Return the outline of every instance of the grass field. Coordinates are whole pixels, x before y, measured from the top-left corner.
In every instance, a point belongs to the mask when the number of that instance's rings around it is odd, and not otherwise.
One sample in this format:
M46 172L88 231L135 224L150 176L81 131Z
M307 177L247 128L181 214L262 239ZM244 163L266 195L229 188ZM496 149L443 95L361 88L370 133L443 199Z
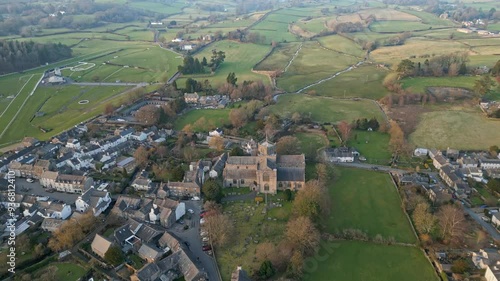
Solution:
M311 90L315 90L318 95L343 98L341 97L355 97L368 98L377 100L383 97L388 93L387 89L383 86L382 82L387 73L385 69L380 69L370 65L363 65L351 71L343 73L340 75L332 79L310 88Z
M308 85L330 76L352 65L357 63L360 59L344 55L334 51L328 50L324 48L316 42L305 42L298 55L284 74L278 78L277 83L279 87L289 92L294 92Z
M316 257L311 258L306 261L305 275L302 280L307 281L324 281L328 280L343 281L361 280L378 281L397 281L401 280L410 281L435 281L439 280L434 272L433 268L420 249L413 247L379 245L371 243L352 241L343 241L341 242L323 243L319 253Z
M57 265L56 263L57 270L55 276L55 280L58 281L76 281L80 279L86 272L86 270L82 267L76 264L70 263L58 263Z
M361 100L356 101L352 100L340 100L317 96L310 96L303 94L288 94L279 97L278 102L274 105L270 107L271 111L279 115L289 115L297 112L308 115L315 121L320 122L329 122L334 123L343 120L351 121L360 118L370 118L375 117L379 120L383 120L383 115L379 108L371 101Z
M398 11L393 9L389 9L385 8L386 9L368 9L362 10L357 14L360 14L362 18L366 18L370 16L370 15L374 15L378 21L418 21L421 19L420 18L416 16L402 11Z
M459 109L455 111L451 110L444 110L426 113L423 114L419 123L414 133L409 136L411 143L419 147L423 147L443 149L450 147L458 149L481 150L487 149L493 145L497 145L500 138L500 121L488 119L478 110L473 112L464 111Z
M269 79L265 76L254 73L250 70L265 56L265 54L271 50L269 46L258 45L249 43L240 43L233 41L224 40L215 43L195 56L201 60L204 56L208 59L210 59L212 49L220 50L225 52L226 57L222 65L216 71L215 75L207 75L201 78L194 77L194 79L201 80L208 79L214 88L226 82L226 78L230 72L234 72L238 80L238 84L242 84L244 80L251 81L261 80L265 83L269 83ZM184 85L187 76L183 76L184 78L178 80L177 85Z
M337 51L337 52L350 55L355 56L359 58L363 58L365 54L365 50L362 50L361 46L357 44L351 40L345 37L338 35L333 35L317 38L321 45L331 50Z
M374 131L373 132L363 131L353 131L351 139L348 143L348 146L356 148L360 153L363 156L367 159L367 163L379 164L386 165L391 159L392 155L389 149L389 140L390 138L388 134L378 132ZM380 123L382 120L379 120Z
M396 33L408 31L415 31L428 30L433 28L435 26L425 24L420 22L404 21L377 21L370 25L370 30L377 32Z
M301 132L299 133L295 133L294 136L297 137L300 142L301 150L301 152L305 154L307 159L315 159L313 158L317 156L317 150L328 145L328 139L325 137L321 135L312 133Z
M425 93L427 87L454 87L472 89L475 82L478 78L474 76L463 76L459 77L426 77L406 78L400 81L404 89L410 89L414 92L419 93Z
M290 43L280 43L280 45L274 49L270 56L269 56L264 60L256 66L255 70L271 71L278 70L284 70L287 65L297 51L301 44L302 43L296 42Z
M344 229L352 228L361 230L373 238L378 234L385 238L393 237L397 242L412 243L416 243L417 239L412 231L410 223L406 217L402 208L399 195L388 174L364 170L338 167L339 175L337 180L331 183L329 190L332 202L332 208L330 217L325 223L327 231L333 233L340 232Z
M229 115L230 109L200 109L196 110L192 110L182 115L175 121L174 126L174 130L182 130L185 126L189 124L193 125L193 131L200 131L200 128L197 128L194 124L196 121L203 117L205 118L207 123L213 127L221 127L230 123L229 119Z

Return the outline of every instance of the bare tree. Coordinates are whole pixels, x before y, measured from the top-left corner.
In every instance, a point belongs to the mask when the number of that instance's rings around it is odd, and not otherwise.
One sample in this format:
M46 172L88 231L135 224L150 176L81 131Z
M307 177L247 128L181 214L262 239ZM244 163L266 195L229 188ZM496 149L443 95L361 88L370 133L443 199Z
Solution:
M222 137L214 136L215 137L210 137L209 143L208 143L210 148L213 148L220 152L224 150L224 140Z
M143 146L141 146L137 148L133 155L135 159L137 164L140 166L144 166L147 162L149 158L150 154L148 150Z
M141 107L136 113L135 117L138 121L148 125L153 125L158 124L160 117L160 108L157 107L153 105L148 105Z
M463 237L466 226L466 220L462 209L455 205L443 205L437 214L437 216L441 230L441 234L443 239L455 241L459 241Z
M405 144L404 132L403 131L397 122L393 121L390 121L390 127L389 131L390 137L390 142L389 142L391 150L393 151L393 153L397 154L401 153L404 148Z
M330 210L330 204L329 195L326 189L321 182L316 180L312 180L307 182L305 187L299 190L293 203L293 209L294 213L298 216L303 216L307 217L313 221L316 221L322 216L328 215Z
M347 144L347 143L350 138L352 130L352 125L345 121L341 121L338 125L338 128L341 135L343 144Z
M248 120L248 118L247 114L244 109L239 108L237 109L233 109L231 110L229 115L231 123L234 127L239 128L240 128L246 124Z
M294 249L305 255L309 255L315 252L320 242L320 232L316 228L310 218L303 216L297 218L288 222L286 231L285 235L288 241L290 242Z
M218 212L211 212L210 214L205 216L205 227L207 228L212 244L216 246L224 246L230 241L233 234L234 227L232 222L229 216Z
M425 202L423 202L418 204L413 212L412 217L415 224L415 226L418 232L424 234L428 234L432 232L435 226L436 220L436 219L433 214L429 212L429 205Z
M294 155L299 154L301 149L299 140L296 137L292 136L285 136L281 138L277 141L276 148L276 152L277 154L286 155Z

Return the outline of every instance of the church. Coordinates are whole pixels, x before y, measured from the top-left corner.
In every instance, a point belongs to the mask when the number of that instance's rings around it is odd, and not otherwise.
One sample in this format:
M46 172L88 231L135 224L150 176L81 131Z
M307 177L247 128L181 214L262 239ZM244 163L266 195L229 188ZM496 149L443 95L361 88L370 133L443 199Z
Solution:
M264 193L276 194L278 190L284 190L286 189L297 190L301 188L305 185L305 155L277 155L274 143L269 142L267 139L257 145L257 156L232 156L228 157L223 173L223 181L224 187L248 187L252 190Z

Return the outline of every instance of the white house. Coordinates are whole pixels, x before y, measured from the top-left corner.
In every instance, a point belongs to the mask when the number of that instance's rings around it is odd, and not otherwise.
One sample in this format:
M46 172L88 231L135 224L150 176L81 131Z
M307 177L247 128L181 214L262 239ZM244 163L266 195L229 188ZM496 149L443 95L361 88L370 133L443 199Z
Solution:
M499 169L500 167L500 159L480 159L480 164L481 168L486 169Z
M188 45L183 45L182 48L182 50L189 51L189 50L193 50L193 45L191 44L186 44Z
M137 132L133 133L130 137L130 139L133 139L139 141L143 141L147 139L148 135L144 132Z
M428 149L424 148L416 148L414 152L414 155L418 157L423 156L427 156L428 152Z
M209 136L214 137L222 137L223 135L223 130L218 128L217 128L214 130L209 132Z
M327 148L325 151L325 155L328 160L332 162L354 162L355 156L359 156L359 154L355 149L346 147L341 147L337 148Z
M53 202L46 208L37 212L41 217L46 218L62 219L63 220L67 219L71 214L72 212L70 205L68 205L64 203L55 203Z
M75 202L76 207L76 211L83 213L89 209L91 209L94 215L94 216L98 216L108 208L111 202L111 198L108 191L104 190L100 191L95 189L93 186L80 196L78 198Z
M69 148L79 149L80 148L80 144L79 140L75 139L69 139L66 144L66 147Z
M498 227L500 224L500 212L497 212L493 214L492 217L492 224L493 224Z
M170 41L173 41L171 42L178 43L183 42L183 39L181 38L176 38Z

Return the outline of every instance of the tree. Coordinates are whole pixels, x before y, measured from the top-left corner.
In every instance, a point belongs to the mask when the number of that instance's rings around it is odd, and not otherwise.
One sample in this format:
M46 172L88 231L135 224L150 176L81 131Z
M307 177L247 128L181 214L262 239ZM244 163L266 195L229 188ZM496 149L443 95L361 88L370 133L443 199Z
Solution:
M300 153L301 149L299 140L296 137L292 136L285 136L281 138L280 138L276 144L276 152L277 154L286 155L295 155Z
M226 80L228 84L236 85L237 80L236 76L234 72L230 72L227 77Z
M234 229L232 221L228 215L223 214L218 211L214 211L209 214L205 216L205 226L209 234L209 238L214 246L223 246L230 242Z
M298 216L303 216L308 218L314 221L318 221L321 216L329 215L330 207L329 209L330 204L329 197L326 188L318 181L314 180L312 181L308 181L304 187L298 191L295 197L293 204L293 212Z
M201 61L202 66L207 66L208 64L206 57L204 56L202 59L202 63Z
M115 109L115 108L112 103L107 103L105 106L104 113L105 115L109 115L113 114L113 113Z
M223 195L222 192L222 188L219 183L216 180L210 179L206 181L205 182L202 187L202 190L205 196L205 200L208 201L214 201L218 203L222 199Z
M234 127L238 129L245 125L247 123L248 119L247 113L243 109L239 108L237 109L232 109L230 112L229 116L231 123Z
M453 273L462 274L466 272L470 269L469 264L468 262L463 259L458 259L454 261L452 265L451 270Z
M479 95L483 95L489 92L494 85L495 87L495 83L493 80L490 76L491 75L484 75L480 78L482 79L476 80L476 81L473 88L475 93Z
M124 262L124 256L120 248L116 246L111 246L106 252L104 256L105 261L110 264L114 266L117 266Z
M408 59L404 59L398 64L397 71L398 72L404 76L409 76L414 74L415 72L415 63L412 61Z
M429 210L429 205L425 202L423 202L418 204L413 212L412 217L415 224L415 226L418 232L422 234L428 234L432 232L435 226L436 218L431 214Z
M491 74L496 77L499 76L500 76L500 60L498 60L495 65L491 70Z
M242 148L238 146L235 147L231 150L229 154L231 155L229 156L244 156L244 152Z
M297 277L299 277L302 275L304 263L304 258L303 254L299 251L295 250L291 256L290 261L289 267L288 269L289 273Z
M169 25L173 26L177 25L177 22L175 20L171 20L173 21L170 21Z
M35 257L37 257L37 258L42 256L45 252L45 246L42 244L40 243L36 245L33 252Z
M210 137L210 139L208 143L210 148L214 148L218 151L220 152L224 150L224 140L222 137L216 136L212 136L214 137Z
M160 119L160 108L157 107L153 105L147 105L142 107L137 111L137 112L135 116L136 120L147 125L157 125Z
M292 191L290 189L286 189L284 192L285 201L289 201L288 202L292 200Z
M261 280L266 280L272 277L276 272L271 261L267 260L265 260L261 265L259 269L256 274L260 281Z
M465 230L465 217L462 209L455 205L443 205L440 209L437 215L441 232L441 235L443 239L455 241L459 240L463 237Z
M143 146L141 146L137 148L133 155L133 156L135 159L138 166L142 166L142 167L146 165L150 155L150 152Z
M319 245L320 239L320 232L316 228L313 223L308 217L301 216L288 222L287 225L285 236L295 250L303 254L308 255L314 253Z
M392 120L390 122L390 127L389 132L390 136L390 140L389 144L391 149L395 154L399 154L403 149L405 145L405 142L404 133L398 123Z
M490 179L487 184L487 186L490 190L495 192L500 193L500 180L498 179Z
M499 147L496 145L492 145L494 146L490 146L489 150L493 157L497 157L498 156L498 152L500 151Z
M342 138L342 142L343 144L347 144L347 143L350 138L352 130L352 128L351 124L350 124L345 121L341 121L338 125L338 128Z

